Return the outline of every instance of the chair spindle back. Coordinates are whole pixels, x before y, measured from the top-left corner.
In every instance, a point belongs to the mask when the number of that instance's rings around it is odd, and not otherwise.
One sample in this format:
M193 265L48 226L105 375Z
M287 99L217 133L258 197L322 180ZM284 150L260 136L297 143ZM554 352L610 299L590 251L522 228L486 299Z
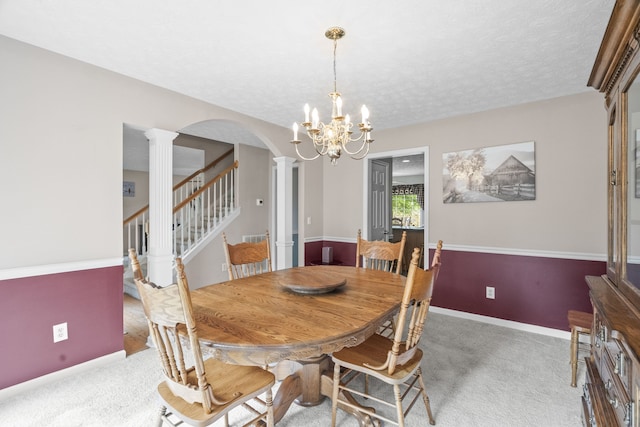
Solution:
M271 262L269 233L267 230L265 234L265 239L259 242L244 242L233 245L228 243L225 235L223 232L223 238L229 276L229 280L232 280L272 271Z
M135 251L129 253L134 271L134 280L140 295L151 336L158 353L167 385L173 394L180 397L190 403L199 402L206 413L211 413L214 404L218 405L226 403L215 398L211 386L206 377L202 353L198 338L188 284L181 259L176 258L176 266L178 282L165 287L159 287L153 283L143 278L137 278L135 272L139 265ZM187 366L184 355L188 355L187 360L191 360L194 366ZM189 345L185 342L188 337Z
M362 257L362 267L372 269L380 270L400 274L402 267L402 261L406 239L406 231L403 231L401 241L394 243L382 241L369 241L361 238L361 230L358 230L357 240L356 263L356 267L360 267L360 262Z
M430 270L424 270L419 267L420 249L414 248L406 282L403 297L395 331L392 348L388 355L387 368L390 375L394 373L396 367L402 365L412 358L416 350L422 334L430 305L434 285L441 267L441 261L440 257L442 242L439 241L437 250L438 256Z

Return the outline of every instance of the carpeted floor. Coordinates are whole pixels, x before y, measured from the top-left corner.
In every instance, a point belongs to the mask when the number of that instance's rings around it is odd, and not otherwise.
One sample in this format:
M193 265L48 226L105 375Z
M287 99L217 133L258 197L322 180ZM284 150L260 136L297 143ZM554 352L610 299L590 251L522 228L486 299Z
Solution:
M579 388L570 388L569 341L443 315L431 313L421 345L425 352L423 370L437 426L468 427L519 427L530 426L577 427L581 425L580 410L581 383L584 379L584 364L579 364ZM62 380L0 402L0 425L16 427L39 426L71 427L78 426L126 426L137 427L154 425L158 408L154 390L161 377L155 349L141 351L123 360L76 377ZM308 409L293 405L278 426L289 427L330 426L331 401L326 400L323 404ZM407 426L428 426L425 408L419 401L407 418ZM339 412L338 426L357 426L357 421ZM241 410L232 419L243 418Z

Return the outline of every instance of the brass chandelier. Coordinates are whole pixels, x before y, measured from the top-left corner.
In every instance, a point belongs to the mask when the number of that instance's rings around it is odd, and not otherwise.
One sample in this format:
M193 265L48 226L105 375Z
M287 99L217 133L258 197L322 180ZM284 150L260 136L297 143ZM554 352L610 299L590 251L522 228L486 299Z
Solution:
M372 126L369 122L369 111L364 104L361 109L361 122L357 125L361 134L353 138L353 126L349 114L343 115L341 94L337 91L336 76L336 55L337 41L345 35L344 29L337 27L332 27L325 31L325 36L333 42L333 61L334 83L333 92L329 93L332 103L331 121L326 124L320 121L317 108L313 108L311 112L308 103L304 107L305 120L301 125L306 129L306 133L312 142L316 153L314 157L306 157L301 154L298 147L301 142L298 138L299 125L294 122L293 127L293 140L291 141L295 146L298 156L304 160L314 160L320 156L328 155L331 160L331 164L335 165L343 151L350 155L353 159L359 160L364 158L369 153L369 144L374 141L371 137ZM353 151L348 148L348 144L352 144L360 141L359 147Z

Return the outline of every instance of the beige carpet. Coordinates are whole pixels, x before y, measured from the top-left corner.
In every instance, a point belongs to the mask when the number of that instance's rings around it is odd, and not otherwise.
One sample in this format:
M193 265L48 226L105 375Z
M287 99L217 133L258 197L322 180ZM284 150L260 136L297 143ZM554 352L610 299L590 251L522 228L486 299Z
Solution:
M525 426L576 427L581 426L580 409L581 386L584 379L584 364L579 365L578 389L570 387L569 341L431 313L421 347L426 351L423 369L437 426L466 427L521 427ZM154 388L160 380L155 350L149 348L106 367L96 369L75 378L69 378L0 402L0 425L16 427L37 426L71 427L76 426L126 426L137 427L154 425L158 408ZM304 408L293 405L278 427L330 426L330 400L316 407ZM407 426L427 426L426 411L419 401L407 419ZM341 413L337 421L340 426L357 426L356 421ZM241 410L233 418L243 418Z

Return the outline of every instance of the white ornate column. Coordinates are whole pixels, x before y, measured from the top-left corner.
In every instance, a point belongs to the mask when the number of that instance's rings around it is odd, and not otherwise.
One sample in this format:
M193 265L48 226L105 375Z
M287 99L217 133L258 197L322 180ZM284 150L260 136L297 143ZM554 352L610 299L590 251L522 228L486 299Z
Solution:
M149 248L147 262L149 280L160 286L166 286L173 283L172 215L173 205L173 141L179 133L154 128L146 131L145 135L150 142L149 155Z
M278 270L292 267L293 261L293 236L292 231L293 217L293 187L292 174L293 164L297 159L286 157L278 157L273 159L277 163L276 174L276 225L277 229L276 242L276 268Z

